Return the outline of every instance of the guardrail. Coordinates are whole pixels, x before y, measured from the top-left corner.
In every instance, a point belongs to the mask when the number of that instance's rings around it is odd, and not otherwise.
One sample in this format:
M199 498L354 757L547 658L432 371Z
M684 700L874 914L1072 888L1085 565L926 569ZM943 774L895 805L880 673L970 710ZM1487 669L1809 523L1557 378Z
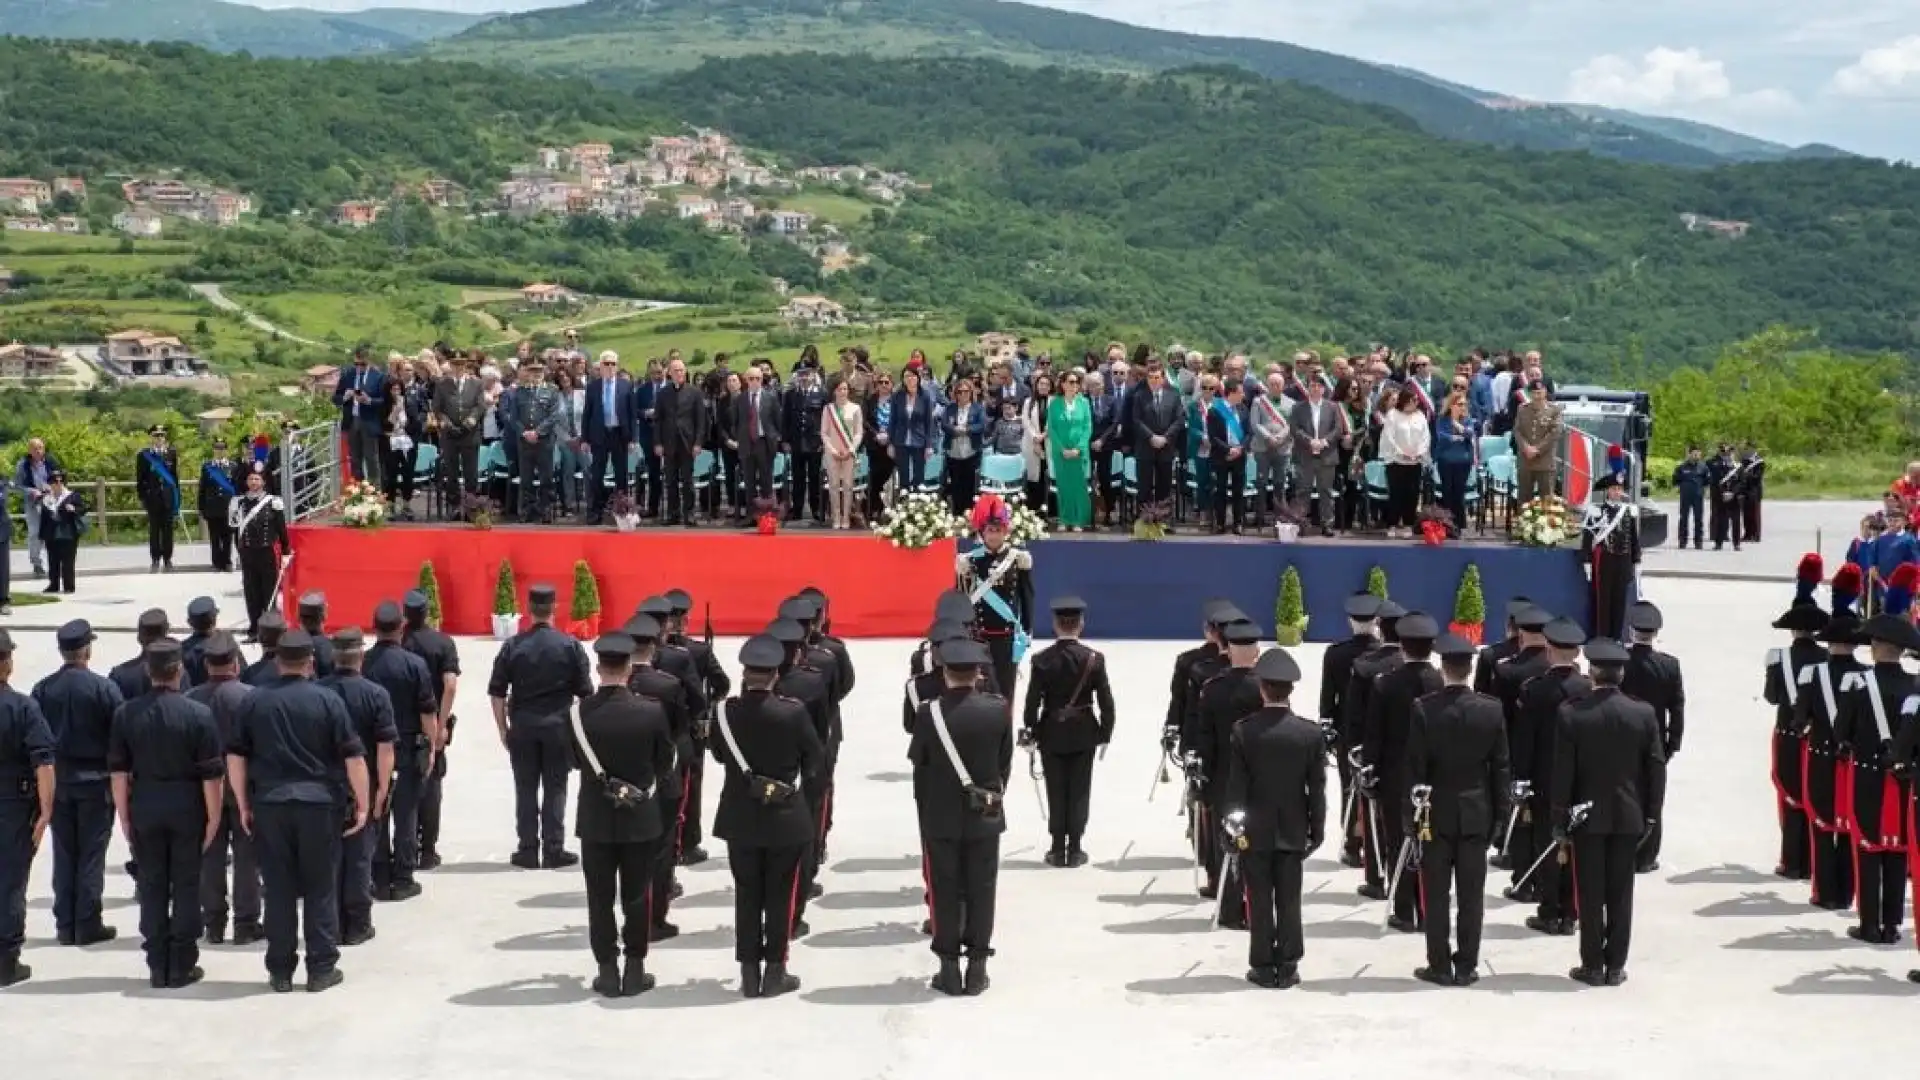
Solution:
M95 479L70 482L69 489L82 494L91 524L87 537L96 547L113 544L113 526L116 521L139 521L143 541L146 516L145 510L136 506L131 509L115 509L110 505L109 492L134 491L138 487L135 481ZM8 516L16 526L14 534L15 543L23 543L26 537L24 512L13 510L9 504ZM193 531L198 522L197 510L183 498L179 522Z

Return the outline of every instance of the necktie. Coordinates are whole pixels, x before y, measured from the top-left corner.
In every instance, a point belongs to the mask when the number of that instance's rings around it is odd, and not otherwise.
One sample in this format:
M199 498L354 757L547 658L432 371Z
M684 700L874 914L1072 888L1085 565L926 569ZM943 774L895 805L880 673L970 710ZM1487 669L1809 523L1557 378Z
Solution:
M605 425L609 428L617 428L617 415L615 405L614 389L615 385L613 380L606 380L603 392L603 410L605 418Z
M758 405L758 393L757 389L750 396L750 436L756 440L761 437L760 422L760 411Z

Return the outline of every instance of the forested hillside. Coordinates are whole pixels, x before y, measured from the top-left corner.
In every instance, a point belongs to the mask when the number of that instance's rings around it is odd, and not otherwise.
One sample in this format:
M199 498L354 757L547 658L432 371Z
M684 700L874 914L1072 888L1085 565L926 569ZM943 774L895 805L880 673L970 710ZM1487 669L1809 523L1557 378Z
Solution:
M245 51L258 56L314 57L407 49L432 38L453 34L480 20L480 16L437 11L388 8L345 13L298 9L268 10L222 0L0 0L0 34L50 38L111 38L123 40L184 42L224 52Z

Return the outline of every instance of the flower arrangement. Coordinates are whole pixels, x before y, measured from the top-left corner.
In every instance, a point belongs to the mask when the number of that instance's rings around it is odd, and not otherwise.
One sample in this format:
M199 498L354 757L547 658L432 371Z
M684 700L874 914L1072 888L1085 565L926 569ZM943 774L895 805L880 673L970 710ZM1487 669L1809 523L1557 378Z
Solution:
M1144 541L1159 541L1164 539L1168 530L1168 523L1171 519L1171 502L1164 502L1141 504L1132 532L1133 539Z
M1546 495L1528 502L1521 507L1514 528L1516 540L1525 546L1544 547L1558 547L1573 535L1570 509L1562 499L1554 495Z
M1302 528L1308 524L1308 517L1283 500L1274 510L1272 516L1276 539L1281 542L1293 542L1298 540Z
M427 598L427 616L428 626L439 627L443 618L443 612L440 589L433 563L429 559L421 564L416 586Z
M488 530L493 527L495 519L495 505L489 497L478 493L468 493L462 497L460 509L461 516L476 530Z
M352 527L364 529L375 529L385 524L387 511L386 501L379 490L371 484L357 481L346 484L342 496L342 521Z
M959 520L949 514L942 498L938 494L923 492L908 492L901 494L874 529L875 534L888 539L895 547L917 550L927 548L937 541L961 536Z
M780 525L780 505L776 498L769 496L755 498L754 505L756 531L763 536L772 536L778 533Z
M568 631L578 639L589 642L599 636L602 606L595 577L588 562L583 559L577 561L574 568L573 587L570 608L571 624Z
M1419 514L1421 536L1423 544L1430 546L1440 546L1452 533L1453 522L1450 511L1437 505L1428 505Z
M629 491L618 491L609 502L609 510L617 530L621 532L631 532L637 529L640 519L639 506Z
M1384 602L1389 599L1388 581L1384 569L1376 565L1369 570L1367 578L1365 591Z
M1484 642L1485 604L1481 576L1476 564L1469 564L1465 570L1457 590L1452 621L1448 630L1478 646Z
M1297 646L1302 643L1308 622L1308 616L1305 608L1302 579L1296 567L1288 566L1282 576L1275 608L1275 642L1282 646Z
M497 574L492 619L494 637L499 640L506 640L518 632L519 619L517 583L510 562L502 560Z

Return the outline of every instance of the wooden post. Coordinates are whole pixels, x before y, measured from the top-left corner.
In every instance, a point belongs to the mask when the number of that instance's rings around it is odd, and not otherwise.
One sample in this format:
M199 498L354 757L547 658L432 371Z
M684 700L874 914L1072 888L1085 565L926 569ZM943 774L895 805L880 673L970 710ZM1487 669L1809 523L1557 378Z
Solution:
M99 527L96 532L99 539L99 543L104 546L109 543L110 519L108 515L107 496L107 482L103 479L95 479L95 501Z

